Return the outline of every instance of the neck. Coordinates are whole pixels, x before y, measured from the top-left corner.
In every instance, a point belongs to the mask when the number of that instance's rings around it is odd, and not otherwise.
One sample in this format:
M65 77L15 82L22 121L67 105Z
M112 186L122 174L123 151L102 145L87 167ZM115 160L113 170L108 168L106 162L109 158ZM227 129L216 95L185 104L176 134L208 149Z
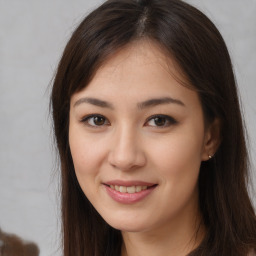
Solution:
M205 231L204 225L200 224L201 223L201 217L196 216L193 220L189 219L180 218L180 220L176 219L175 222L166 224L166 223L160 228L148 231L138 232L122 232L123 240L124 242L122 248L122 256L153 256L157 255L180 256L185 256L199 246L204 237Z

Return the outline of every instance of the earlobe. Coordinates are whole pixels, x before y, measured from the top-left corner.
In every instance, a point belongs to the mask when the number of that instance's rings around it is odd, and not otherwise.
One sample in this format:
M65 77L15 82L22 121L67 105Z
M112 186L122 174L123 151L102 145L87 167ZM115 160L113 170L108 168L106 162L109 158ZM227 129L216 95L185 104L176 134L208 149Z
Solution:
M213 122L207 126L205 134L204 145L203 151L202 154L202 161L206 161L211 160L214 156L221 142L221 124L220 120L221 119L215 118Z

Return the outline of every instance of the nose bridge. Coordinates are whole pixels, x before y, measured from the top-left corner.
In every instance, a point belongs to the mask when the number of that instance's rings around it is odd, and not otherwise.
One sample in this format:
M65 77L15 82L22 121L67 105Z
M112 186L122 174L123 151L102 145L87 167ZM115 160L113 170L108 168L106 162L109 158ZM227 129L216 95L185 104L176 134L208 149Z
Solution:
M140 135L136 128L131 124L123 123L116 128L114 132L112 149L110 153L110 163L115 167L119 169L124 171L136 167L143 166L145 162L145 157L142 148L139 143L140 139Z

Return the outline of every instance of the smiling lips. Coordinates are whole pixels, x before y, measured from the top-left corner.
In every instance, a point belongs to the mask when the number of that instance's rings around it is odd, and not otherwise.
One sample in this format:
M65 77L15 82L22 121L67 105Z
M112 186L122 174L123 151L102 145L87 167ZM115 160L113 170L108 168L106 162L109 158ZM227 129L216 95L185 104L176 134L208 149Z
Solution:
M124 193L131 193L129 194L141 192L143 190L145 190L149 187L145 186L128 186L130 187L122 186L114 185L110 185L111 188L119 192Z
M109 196L117 202L125 204L130 204L135 203L142 200L143 199L147 196L156 188L157 184L148 183L142 182L133 182L115 181L111 181L104 184L107 192Z

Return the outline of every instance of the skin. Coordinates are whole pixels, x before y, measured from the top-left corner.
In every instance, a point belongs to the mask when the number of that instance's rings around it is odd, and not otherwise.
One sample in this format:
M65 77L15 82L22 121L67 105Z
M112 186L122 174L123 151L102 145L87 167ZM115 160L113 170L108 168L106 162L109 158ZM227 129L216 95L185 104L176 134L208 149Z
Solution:
M122 250L122 256L165 255L186 255L200 243L204 234L204 227L198 225L201 219L198 203L198 177L201 162L209 160L209 155L213 155L217 147L216 124L205 125L202 108L198 95L195 91L183 86L178 82L184 78L172 59L165 54L157 45L149 41L140 41L131 44L119 51L109 59L105 63L98 71L90 83L81 91L72 96L70 106L70 116L69 141L76 174L80 185L86 196L101 215L111 226L122 231L124 243ZM156 188L144 199L132 204L124 204L114 201L106 192L105 182L116 179L127 181L137 180L157 184ZM152 99L167 98L176 99L172 102L166 102L142 107L140 103ZM84 98L92 98L107 102L100 106ZM152 115L165 115L172 118L153 119ZM99 113L103 118L98 119L85 117Z

